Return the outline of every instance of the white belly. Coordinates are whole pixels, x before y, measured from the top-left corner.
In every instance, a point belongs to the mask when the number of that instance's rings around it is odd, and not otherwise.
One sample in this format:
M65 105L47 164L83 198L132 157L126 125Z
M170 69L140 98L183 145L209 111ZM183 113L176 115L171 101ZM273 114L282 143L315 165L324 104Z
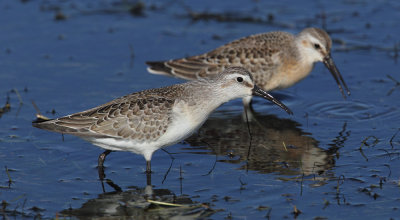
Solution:
M180 105L178 104L179 107L175 106L173 112L173 118L171 123L165 133L160 137L156 140L152 141L145 141L141 142L130 139L101 138L83 138L86 140L97 146L98 146L107 150L118 151L129 151L138 154L145 156L146 161L150 161L153 153L160 148L168 146L176 143L186 138L191 135L194 131L202 125L207 118L208 114L203 114L203 111L198 112L194 110L195 112L190 111L189 107L184 104Z

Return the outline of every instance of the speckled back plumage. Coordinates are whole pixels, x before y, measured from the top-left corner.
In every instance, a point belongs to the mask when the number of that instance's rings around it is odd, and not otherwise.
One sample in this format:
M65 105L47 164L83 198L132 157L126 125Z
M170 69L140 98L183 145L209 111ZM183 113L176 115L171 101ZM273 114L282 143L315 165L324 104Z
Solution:
M294 44L294 35L286 32L270 32L268 33L256 34L233 41L214 50L204 54L181 59L172 60L163 62L147 62L151 69L162 74L170 74L179 78L190 79L202 78L210 74L215 74L220 72L228 66L240 66L245 68L252 72L256 84L262 87L266 84L273 74L277 73L277 69L284 64L275 60L284 57L286 53L297 54L294 46L288 48L288 44ZM285 61L292 62L290 59Z
M114 100L110 102L88 110L45 122L35 124L34 126L44 129L62 133L71 134L83 137L108 137L130 139L140 142L157 140L161 135L165 133L171 120L172 108L177 99L184 88L182 85L174 85L168 87L153 89L131 94Z

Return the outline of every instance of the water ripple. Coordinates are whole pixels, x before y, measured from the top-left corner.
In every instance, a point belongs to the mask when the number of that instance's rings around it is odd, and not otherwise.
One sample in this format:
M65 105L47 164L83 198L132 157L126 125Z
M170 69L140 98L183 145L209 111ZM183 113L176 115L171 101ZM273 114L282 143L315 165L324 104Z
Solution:
M385 106L378 106L371 103L366 103L359 101L354 101L350 102L346 101L326 101L324 102L314 103L310 105L309 110L313 115L322 116L333 118L348 119L368 120L375 119L382 119L393 118L395 114L399 114L397 110L394 106L383 105Z

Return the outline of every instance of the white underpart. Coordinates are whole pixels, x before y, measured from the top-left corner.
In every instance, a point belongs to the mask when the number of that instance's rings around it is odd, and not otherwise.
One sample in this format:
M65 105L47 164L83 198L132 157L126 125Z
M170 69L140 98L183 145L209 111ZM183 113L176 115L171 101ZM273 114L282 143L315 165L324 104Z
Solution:
M148 141L140 142L130 139L99 138L84 138L88 141L95 145L107 150L118 151L128 151L145 156L146 161L150 161L153 153L160 148L174 144L188 137L205 122L209 114L214 108L210 111L207 109L194 109L189 106L185 103L181 101L173 107L173 114L172 123L169 125L167 130L160 138L155 141Z

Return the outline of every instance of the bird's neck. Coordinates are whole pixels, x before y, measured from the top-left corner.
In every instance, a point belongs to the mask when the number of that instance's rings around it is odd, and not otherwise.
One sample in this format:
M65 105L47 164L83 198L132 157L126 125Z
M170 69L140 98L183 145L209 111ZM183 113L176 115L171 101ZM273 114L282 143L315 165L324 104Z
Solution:
M192 117L196 118L195 120L200 122L204 122L209 115L217 108L224 103L230 100L228 96L223 93L221 89L218 89L218 85L209 86L203 82L199 83L200 82L190 82L196 84L196 85L186 87L185 96L181 98L184 104L192 113Z

